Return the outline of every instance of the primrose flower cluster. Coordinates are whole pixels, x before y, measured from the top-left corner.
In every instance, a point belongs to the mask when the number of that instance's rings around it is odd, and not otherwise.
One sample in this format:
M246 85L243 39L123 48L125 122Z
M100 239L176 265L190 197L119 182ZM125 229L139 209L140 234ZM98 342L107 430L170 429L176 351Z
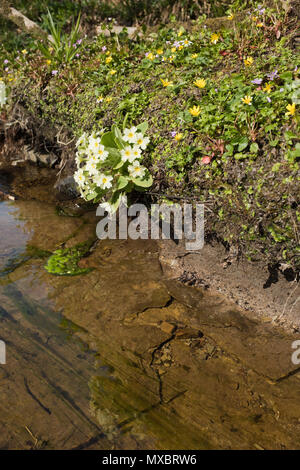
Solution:
M141 163L142 153L148 146L150 139L144 135L147 129L147 122L130 128L125 128L122 134L119 128L114 125L111 131L104 133L103 131L89 136L85 133L79 138L76 144L77 150L76 158L77 170L74 175L74 179L78 186L82 197L86 200L103 201L106 209L112 213L117 209L123 195L135 189L139 189L146 188L152 185L152 179L147 170Z

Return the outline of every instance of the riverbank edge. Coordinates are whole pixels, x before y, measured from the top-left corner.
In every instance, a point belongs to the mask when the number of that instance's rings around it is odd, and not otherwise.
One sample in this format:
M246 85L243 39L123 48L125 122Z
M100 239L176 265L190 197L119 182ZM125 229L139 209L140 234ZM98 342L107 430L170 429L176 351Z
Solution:
M178 279L185 284L204 288L222 295L229 301L235 303L247 317L267 323L271 323L292 332L300 332L300 324L299 308L300 300L300 287L299 280L281 267L277 265L271 267L262 262L251 262L244 258L240 258L229 250L224 247L222 243L215 240L206 242L201 250L194 253L185 249L185 241L181 240L178 244L171 240L160 240L158 243L160 252L159 257L162 269L166 277Z

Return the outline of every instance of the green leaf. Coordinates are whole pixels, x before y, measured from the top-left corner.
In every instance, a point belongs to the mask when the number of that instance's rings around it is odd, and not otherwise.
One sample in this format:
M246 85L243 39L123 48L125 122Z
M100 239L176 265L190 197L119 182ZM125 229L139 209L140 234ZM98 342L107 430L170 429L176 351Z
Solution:
M250 147L250 151L253 153L257 153L259 149L259 147L257 143L252 143Z
M282 72L284 73L280 74L280 78L283 80L287 81L291 81L293 79L293 75L292 72L286 71L288 72Z
M95 199L98 195L96 191L93 191L91 192L84 198L88 201Z
M247 137L243 137L240 141L239 145L238 146L238 151L240 152L242 151L247 147L249 142L248 141Z
M126 187L129 182L130 181L128 177L124 176L121 175L118 180L117 183L117 190L120 190Z
M153 183L153 179L151 175L146 179L141 180L137 178L133 178L132 180L135 185L141 187L146 188L150 187Z
M116 164L113 168L114 170L119 169L126 163L121 160L120 162Z
M148 124L146 121L142 123L137 126L137 129L144 135L148 128Z
M278 162L279 163L275 163L272 168L272 172L278 172L280 168L281 164Z
M114 137L114 139L118 147L118 148L122 149L125 148L126 144L123 140L122 138L122 134L119 128L115 125L112 126L112 130Z
M108 201L111 206L112 212L112 213L116 212L121 202L121 199L124 194L123 192L115 191L112 196L110 200Z
M108 132L104 134L103 135L101 139L101 144L105 146L105 147L116 148L117 148L117 146L114 137L113 132Z

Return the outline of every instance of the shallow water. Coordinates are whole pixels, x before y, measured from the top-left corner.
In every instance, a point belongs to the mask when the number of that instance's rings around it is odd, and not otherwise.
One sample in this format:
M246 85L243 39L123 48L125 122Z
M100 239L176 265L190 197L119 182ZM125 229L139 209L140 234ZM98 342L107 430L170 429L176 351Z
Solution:
M0 449L136 449L276 448L300 448L300 414L299 371L291 362L291 343L295 338L273 328L270 324L261 324L246 316L220 296L206 291L184 286L176 281L165 279L160 266L156 243L149 241L103 241L96 244L89 256L81 260L80 267L93 268L88 274L76 276L56 276L48 273L44 268L49 252L95 238L96 217L91 212L78 217L59 216L54 205L32 201L0 202L0 338L6 342L8 363L0 366Z

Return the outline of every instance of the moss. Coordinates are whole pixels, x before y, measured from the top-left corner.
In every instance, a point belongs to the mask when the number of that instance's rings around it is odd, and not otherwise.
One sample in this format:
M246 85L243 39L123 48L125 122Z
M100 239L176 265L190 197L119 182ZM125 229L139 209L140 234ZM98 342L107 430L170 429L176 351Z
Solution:
M73 276L77 275L86 274L92 270L91 268L81 268L77 265L81 258L85 256L89 251L93 243L94 242L89 241L82 243L78 244L74 247L56 250L49 258L45 267L45 268L49 273L62 276Z

